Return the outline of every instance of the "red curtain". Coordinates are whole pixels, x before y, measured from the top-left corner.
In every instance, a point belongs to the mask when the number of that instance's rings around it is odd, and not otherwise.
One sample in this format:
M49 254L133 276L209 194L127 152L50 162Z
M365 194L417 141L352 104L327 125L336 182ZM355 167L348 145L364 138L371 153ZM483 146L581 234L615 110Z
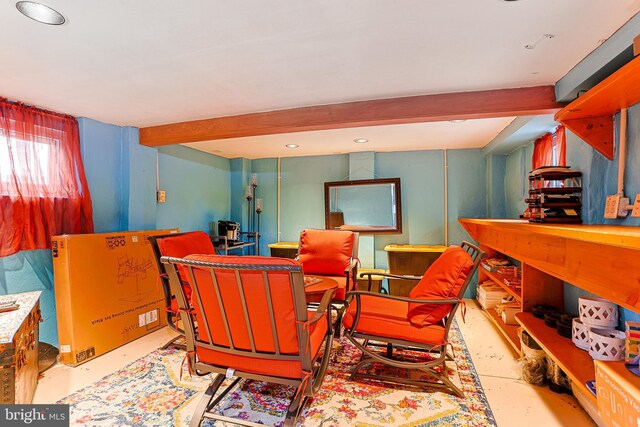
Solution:
M532 169L536 169L543 166L566 166L566 147L565 130L564 126L559 126L557 129L555 134L548 133L539 138L535 141L532 162ZM554 147L555 149L555 159L554 156Z
M559 126L556 131L555 137L555 141L557 157L557 166L566 166L566 145L565 126Z
M91 200L81 158L77 120L71 116L62 115L15 103L0 98L0 256L9 256L21 250L43 249L51 247L51 236L66 233L93 233Z

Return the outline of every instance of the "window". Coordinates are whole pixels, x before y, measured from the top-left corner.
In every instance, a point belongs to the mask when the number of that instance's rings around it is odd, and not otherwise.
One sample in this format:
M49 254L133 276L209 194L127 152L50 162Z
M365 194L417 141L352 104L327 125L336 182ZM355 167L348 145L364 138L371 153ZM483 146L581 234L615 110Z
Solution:
M59 234L93 232L91 201L80 154L78 127L75 118L46 111L5 100L0 98L0 201L2 212L0 216L0 256L7 256L22 250L51 248L51 236Z
M539 138L535 141L532 162L532 169L537 169L546 166L566 166L566 149L565 130L564 126L559 126L554 133L548 133Z

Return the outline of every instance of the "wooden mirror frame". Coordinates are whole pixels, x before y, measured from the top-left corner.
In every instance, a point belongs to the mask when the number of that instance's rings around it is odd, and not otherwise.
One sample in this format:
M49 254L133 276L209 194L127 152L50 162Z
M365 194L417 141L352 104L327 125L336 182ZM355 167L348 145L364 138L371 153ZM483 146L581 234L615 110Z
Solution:
M400 183L400 178L381 178L379 179L357 180L330 182L324 182L325 213L325 229L331 229L330 225L331 223L330 218L331 214L330 207L330 192L331 188L339 187L372 185L387 184L392 184L395 192L395 227L391 226L361 225L356 225L352 226L344 225L339 229L352 231L367 234L402 234L402 228L401 192Z

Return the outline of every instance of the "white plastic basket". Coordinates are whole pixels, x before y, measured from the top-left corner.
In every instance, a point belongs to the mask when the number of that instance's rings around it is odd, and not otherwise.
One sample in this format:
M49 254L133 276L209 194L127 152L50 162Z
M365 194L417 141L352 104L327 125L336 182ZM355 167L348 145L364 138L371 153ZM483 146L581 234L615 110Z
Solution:
M588 352L589 348L589 333L590 327L582 323L579 318L572 318L572 341L575 345L577 347Z
M579 297L579 311L580 319L583 324L593 327L608 328L615 328L618 324L618 309L617 305L604 299L599 298Z
M625 353L625 332L613 329L593 328L589 332L589 353L594 360L613 361L623 360Z

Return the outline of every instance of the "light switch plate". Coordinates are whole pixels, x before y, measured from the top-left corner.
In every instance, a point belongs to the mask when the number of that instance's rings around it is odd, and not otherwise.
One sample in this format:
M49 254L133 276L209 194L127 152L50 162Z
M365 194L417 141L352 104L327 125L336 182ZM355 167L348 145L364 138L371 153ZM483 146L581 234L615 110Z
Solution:
M640 217L640 194L636 195L636 196L631 215L633 217Z
M619 194L607 196L606 200L604 216L605 219L616 219L618 214L618 209L620 202L621 197Z

